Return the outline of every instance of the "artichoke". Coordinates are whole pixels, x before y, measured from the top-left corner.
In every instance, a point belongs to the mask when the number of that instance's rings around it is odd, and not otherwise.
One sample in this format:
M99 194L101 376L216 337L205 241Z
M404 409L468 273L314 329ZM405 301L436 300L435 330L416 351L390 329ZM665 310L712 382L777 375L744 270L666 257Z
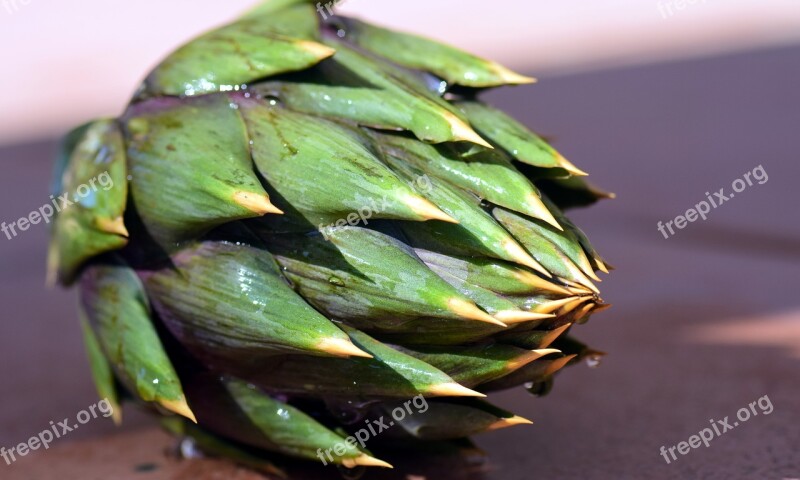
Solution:
M344 442L349 434L364 425L353 420L394 412L412 399L425 401L424 413L393 415L392 438L444 441L529 421L478 399L490 391L524 385L534 394L548 391L554 373L578 358L600 354L566 336L570 327L605 307L593 282L609 267L561 209L589 204L607 195L584 182L583 173L527 127L476 99L484 89L533 82L497 64L429 40L335 15L318 15L314 4L298 0L270 0L229 25L203 35L172 53L149 74L120 118L96 120L69 133L56 169L53 193L82 192L54 218L48 266L50 279L64 285L78 284L81 321L98 394L117 405L126 397L166 415L168 428L243 461L255 461L263 451L345 465L389 466L361 442ZM110 188L83 188L102 176Z

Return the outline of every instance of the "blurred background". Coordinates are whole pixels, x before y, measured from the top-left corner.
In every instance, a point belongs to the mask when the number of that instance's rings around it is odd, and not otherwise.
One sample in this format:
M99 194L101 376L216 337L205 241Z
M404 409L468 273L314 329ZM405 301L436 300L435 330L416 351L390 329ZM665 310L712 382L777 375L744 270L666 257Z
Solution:
M356 14L383 25L425 34L520 69L543 75L567 74L629 65L650 64L677 59L702 57L792 44L800 41L800 8L795 0L606 0L599 2L564 0L557 2L510 0L440 0L434 1L340 0L338 10L345 14ZM119 112L145 73L175 47L205 30L224 23L254 4L255 0L186 0L158 1L82 0L78 3L47 0L0 0L0 40L4 70L0 100L0 143L6 144L60 134L68 127L92 118Z
M600 285L604 299L616 305L575 330L577 337L608 354L599 369L569 368L548 397L534 398L521 390L499 394L495 402L535 421L534 426L490 433L475 440L490 456L486 463L460 465L441 474L413 462L394 472L371 473L365 478L478 478L482 479L575 478L800 478L800 219L796 184L800 174L800 4L795 0L609 0L601 1L343 0L338 11L443 40L539 78L539 84L491 91L483 97L552 139L564 155L590 174L592 182L616 193L618 199L569 214L617 269ZM50 171L58 136L74 125L95 117L117 115L148 69L186 39L229 20L255 3L251 0L100 1L0 0L0 221L11 222L48 202ZM10 447L96 402L74 310L74 292L44 289L47 227L37 224L13 239L0 234L0 366L0 446ZM0 461L0 478L113 478L117 479L204 478L200 467L163 455L174 442L157 431L152 420L130 409L120 430L107 419L95 420L44 451L38 451L9 466ZM767 394L775 411L756 417L669 465L659 454L661 445L672 446ZM669 238L658 232L656 223L669 221L758 166L769 176ZM249 473L233 469L226 478L251 478ZM210 463L212 469L233 468Z

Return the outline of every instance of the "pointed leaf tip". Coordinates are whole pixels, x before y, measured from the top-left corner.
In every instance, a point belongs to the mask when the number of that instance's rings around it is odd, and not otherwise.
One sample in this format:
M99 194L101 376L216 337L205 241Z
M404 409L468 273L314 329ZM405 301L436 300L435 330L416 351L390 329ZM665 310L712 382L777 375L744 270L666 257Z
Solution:
M368 455L363 454L359 456L354 458L342 458L342 465L348 468L354 468L358 466L372 466L393 469L394 467L390 464L386 462Z
M96 225L98 229L106 233L109 233L119 235L123 237L129 237L129 233L124 224L122 216L120 216L113 219L101 218L96 218Z
M374 356L360 349L348 340L340 338L327 338L317 344L315 348L335 356L350 357L372 358Z
M197 420L194 414L188 405L184 396L182 396L175 400L158 399L158 402L161 406L170 411L186 418L197 424Z
M578 356L575 354L571 354L555 360L548 366L544 374L545 377L554 374L565 366L573 359Z
M534 84L539 81L535 78L526 76L517 73L499 64L495 64L494 71L503 81L510 85Z
M552 313L564 306L580 298L576 296L570 296L560 299L551 301L537 305L533 310L539 313Z
M573 295L578 296L583 296L583 297L592 295L592 291L588 288L582 285L566 282L569 283L565 288Z
M552 318L556 315L545 313L533 312L521 310L502 310L504 311L499 311L494 314L494 318L508 325L536 320L540 320L548 318Z
M485 88L526 83L530 83L533 79L517 74L498 64L424 37L391 30L348 18L345 22L349 38L359 46L406 68L428 71L450 83L475 88Z
M588 268L581 268L584 266L579 266L579 267L589 278L598 282L602 282L602 279L598 277L594 271L592 269Z
M557 221L553 215L542 201L540 197L533 193L530 193L527 198L527 204L531 211L531 215L547 223L560 231L564 230L562 226Z
M594 260L596 264L598 269L602 272L606 274L610 274L609 269L605 262L599 258L594 258Z
M435 205L423 197L415 196L410 196L406 198L405 202L409 207L413 211L422 217L427 220L440 220L449 223L458 224L459 222L444 212Z
M561 168L565 170L574 175L581 176L588 176L588 173L580 169L573 164L559 153L556 153L556 160Z
M567 289L545 279L539 277L532 273L525 271L514 272L514 277L523 283L530 286L535 289L557 294L569 296L573 294ZM547 276L552 278L552 274Z
M551 331L550 331L542 338L541 343L541 348L546 348L550 346L558 337L572 325L572 323L568 323Z
M335 49L319 43L311 41L300 41L296 43L300 48L311 54L315 56L321 60L332 56L336 53Z
M449 309L458 315L458 316L473 320L489 323L504 327L508 327L505 323L501 322L479 308L478 306L471 302L458 298L453 298L448 301Z
M561 350L550 348L532 350L508 363L507 367L509 371L514 371L544 356L554 353L561 353Z
M475 397L486 397L486 395L463 386L454 382L449 383L445 383L431 386L427 389L427 393L432 395L439 396Z
M495 149L492 145L484 139L465 122L453 114L446 111L443 115L451 126L452 134L454 141L465 141L480 145L490 149Z
M514 415L516 416L508 418L501 419L487 427L485 431L491 431L504 428L509 427L516 425L526 425L533 424L533 422L523 417Z
M523 248L517 243L514 241L511 240L504 242L503 247L505 250L514 261L520 264L528 267L544 275L550 279L553 275L549 272L540 264Z
M612 304L608 303L604 303L606 304L594 304L594 308L593 313L598 313L602 311L606 310L612 307Z
M256 193L243 191L238 191L234 193L233 199L235 203L257 214L264 215L268 213L279 214L285 213L273 205L270 201L268 196Z
M573 311L581 305L587 300L587 297L577 297L572 301L564 305L559 311L559 315L564 315L568 313Z

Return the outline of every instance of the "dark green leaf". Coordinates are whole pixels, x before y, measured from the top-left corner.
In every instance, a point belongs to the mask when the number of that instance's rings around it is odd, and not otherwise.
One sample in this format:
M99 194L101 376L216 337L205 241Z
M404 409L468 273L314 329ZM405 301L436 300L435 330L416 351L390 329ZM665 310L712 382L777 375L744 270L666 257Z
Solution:
M472 87L490 87L506 85L531 83L535 80L515 73L494 62L480 58L457 49L422 37L398 32L375 26L353 19L345 19L347 39L354 42L360 47L387 58L394 62L411 68L430 71L452 83Z
M410 434L417 438L427 440L448 440L461 438L484 432L519 424L530 424L531 422L479 399L435 399L427 402L427 409L416 414L403 416L397 423ZM383 407L387 414L399 408L404 410L403 404L391 403Z
M484 344L486 345L438 347L434 346L419 346L408 348L401 348L402 351L431 365L445 372L457 382L468 387L473 387L507 375L546 355L560 352L554 349L526 350L509 345L497 344Z
M302 22L296 26L296 35L308 37L313 30L315 18L308 16L308 10L290 9L268 15L254 15L196 38L171 54L148 76L143 87L143 94L150 96L190 96L237 90L258 79L284 73L307 69L334 54L334 50L319 43L287 36L288 21L296 21L299 14Z
M470 300L434 273L406 246L387 235L361 227L343 227L326 231L325 236L277 235L266 238L269 247L300 294L319 310L330 316L367 331L405 331L405 322L423 317L434 324L441 319L457 320L456 324L476 321L498 322L481 310Z
M466 115L470 122L478 131L492 142L501 147L519 161L535 166L544 168L563 167L559 159L564 158L540 137L518 122L503 112L476 101L459 101L454 104Z
M374 358L326 359L294 355L278 358L250 371L245 378L265 389L279 393L289 393L319 397L344 397L350 399L397 398L407 399L420 394L427 396L481 396L476 393L456 383L445 373L426 363L390 347L354 329L342 327L349 333L353 343L363 350L371 354Z
M566 251L588 267L591 273L591 268L579 242L572 233L556 230L517 213L498 207L492 210L494 216L532 255L542 265L550 272L559 277L583 285L597 293L597 289L582 270L571 260L570 255L563 253Z
M188 246L173 256L173 264L152 272L141 272L147 289L160 316L176 337L191 351L197 355L256 364L259 359L282 353L299 353L328 356L366 355L350 343L346 334L307 304L286 282L272 256L265 250L238 243L207 241Z
M81 306L97 336L98 341L122 383L144 401L157 403L174 412L194 420L194 416L186 402L180 380L151 321L150 307L141 283L133 271L124 264L118 262L113 264L93 265L87 268L81 278Z
M543 382L550 378L555 373L568 364L576 355L564 355L558 356L554 355L545 359L539 359L505 376L493 381L484 384L480 386L480 391L492 391L510 388L526 383L538 383Z
M438 273L447 273L468 283L505 295L533 295L540 294L565 295L569 296L570 292L559 286L547 280L540 277L526 269L510 263L492 259L442 255L437 253L419 249L415 252L429 267Z
M410 86L377 61L340 43L329 43L338 50L334 58L320 65L318 74L321 81L306 83L283 82L260 85L255 90L263 94L276 96L291 109L310 114L330 116L349 120L365 126L393 130L400 129L412 131L419 139L433 143L452 141L467 141L489 146L452 108L441 100L419 92L418 86Z
M132 194L138 212L151 235L164 247L172 249L173 243L196 238L214 227L235 220L255 217L279 211L272 206L254 171L245 127L235 106L225 96L210 96L183 102L161 99L136 106L128 114L127 121Z
M278 206L285 209L296 209L309 222L315 225L322 222L348 221L348 215L357 218L359 212L368 212L372 218L387 218L417 220L447 217L432 204L418 195L383 164L369 148L369 143L358 131L330 121L269 105L266 101L239 99L241 107L253 143L252 152L258 169L279 195Z
M335 463L341 463L347 459L354 459L366 455L354 445L345 442L345 438L333 432L300 410L283 402L276 400L260 391L252 385L236 380L225 381L228 392L247 417L261 432L276 451L297 457L317 460L318 452L341 445L338 449L345 452L341 454L332 453Z
M430 174L449 182L495 204L536 217L557 226L555 219L542 202L538 192L531 182L516 170L509 160L499 152L477 147L466 149L451 144L436 146L430 145L402 135L375 132L373 136L386 157L392 156L402 161L410 163Z
M52 204L39 209L40 221L51 222L47 213L55 215L48 261L48 278L51 283L57 279L64 284L72 283L80 267L89 259L102 253L120 249L128 243L127 234L122 217L126 207L127 189L125 149L121 132L113 120L100 120L78 130L84 132L78 141L76 131L67 142L74 145L68 162L63 160L64 170L59 184L64 191L53 196Z
M112 407L112 417L118 426L121 422L121 406L112 368L104 354L99 341L93 330L85 313L79 309L79 313L80 321L83 333L84 342L95 386L100 399L106 399Z
M422 170L392 156L388 156L386 160L393 170L415 187L418 192L460 223L452 224L438 222L420 223L407 223L400 225L407 234L411 231L416 232L416 237L423 236L437 237L449 245L473 254L497 258L525 265L547 275L547 271L530 256L503 227L498 224L493 217L481 208L479 199L473 195L435 177L430 177ZM418 245L414 247L433 249L430 245Z

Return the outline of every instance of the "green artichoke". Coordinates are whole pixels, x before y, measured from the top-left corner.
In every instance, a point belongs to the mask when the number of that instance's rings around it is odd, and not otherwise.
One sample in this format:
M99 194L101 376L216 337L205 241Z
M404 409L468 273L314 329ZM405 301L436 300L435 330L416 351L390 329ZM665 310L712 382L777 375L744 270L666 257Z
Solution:
M608 266L561 209L587 205L607 195L584 182L581 171L525 126L475 98L484 89L533 82L495 63L431 41L335 15L322 19L313 4L298 0L271 0L231 24L197 38L167 57L146 79L121 118L94 121L71 132L57 166L53 193L84 191L54 219L49 262L50 280L80 287L80 315L98 393L116 405L126 396L171 416L169 428L244 461L263 450L350 466L389 466L359 442L342 442L358 427L351 419L395 411L410 399L424 399L425 410L398 420L390 436L444 441L529 421L477 399L489 391L525 384L534 394L547 391L554 373L578 357L598 354L565 335L570 328L604 307L593 281ZM103 175L110 188L81 188Z

